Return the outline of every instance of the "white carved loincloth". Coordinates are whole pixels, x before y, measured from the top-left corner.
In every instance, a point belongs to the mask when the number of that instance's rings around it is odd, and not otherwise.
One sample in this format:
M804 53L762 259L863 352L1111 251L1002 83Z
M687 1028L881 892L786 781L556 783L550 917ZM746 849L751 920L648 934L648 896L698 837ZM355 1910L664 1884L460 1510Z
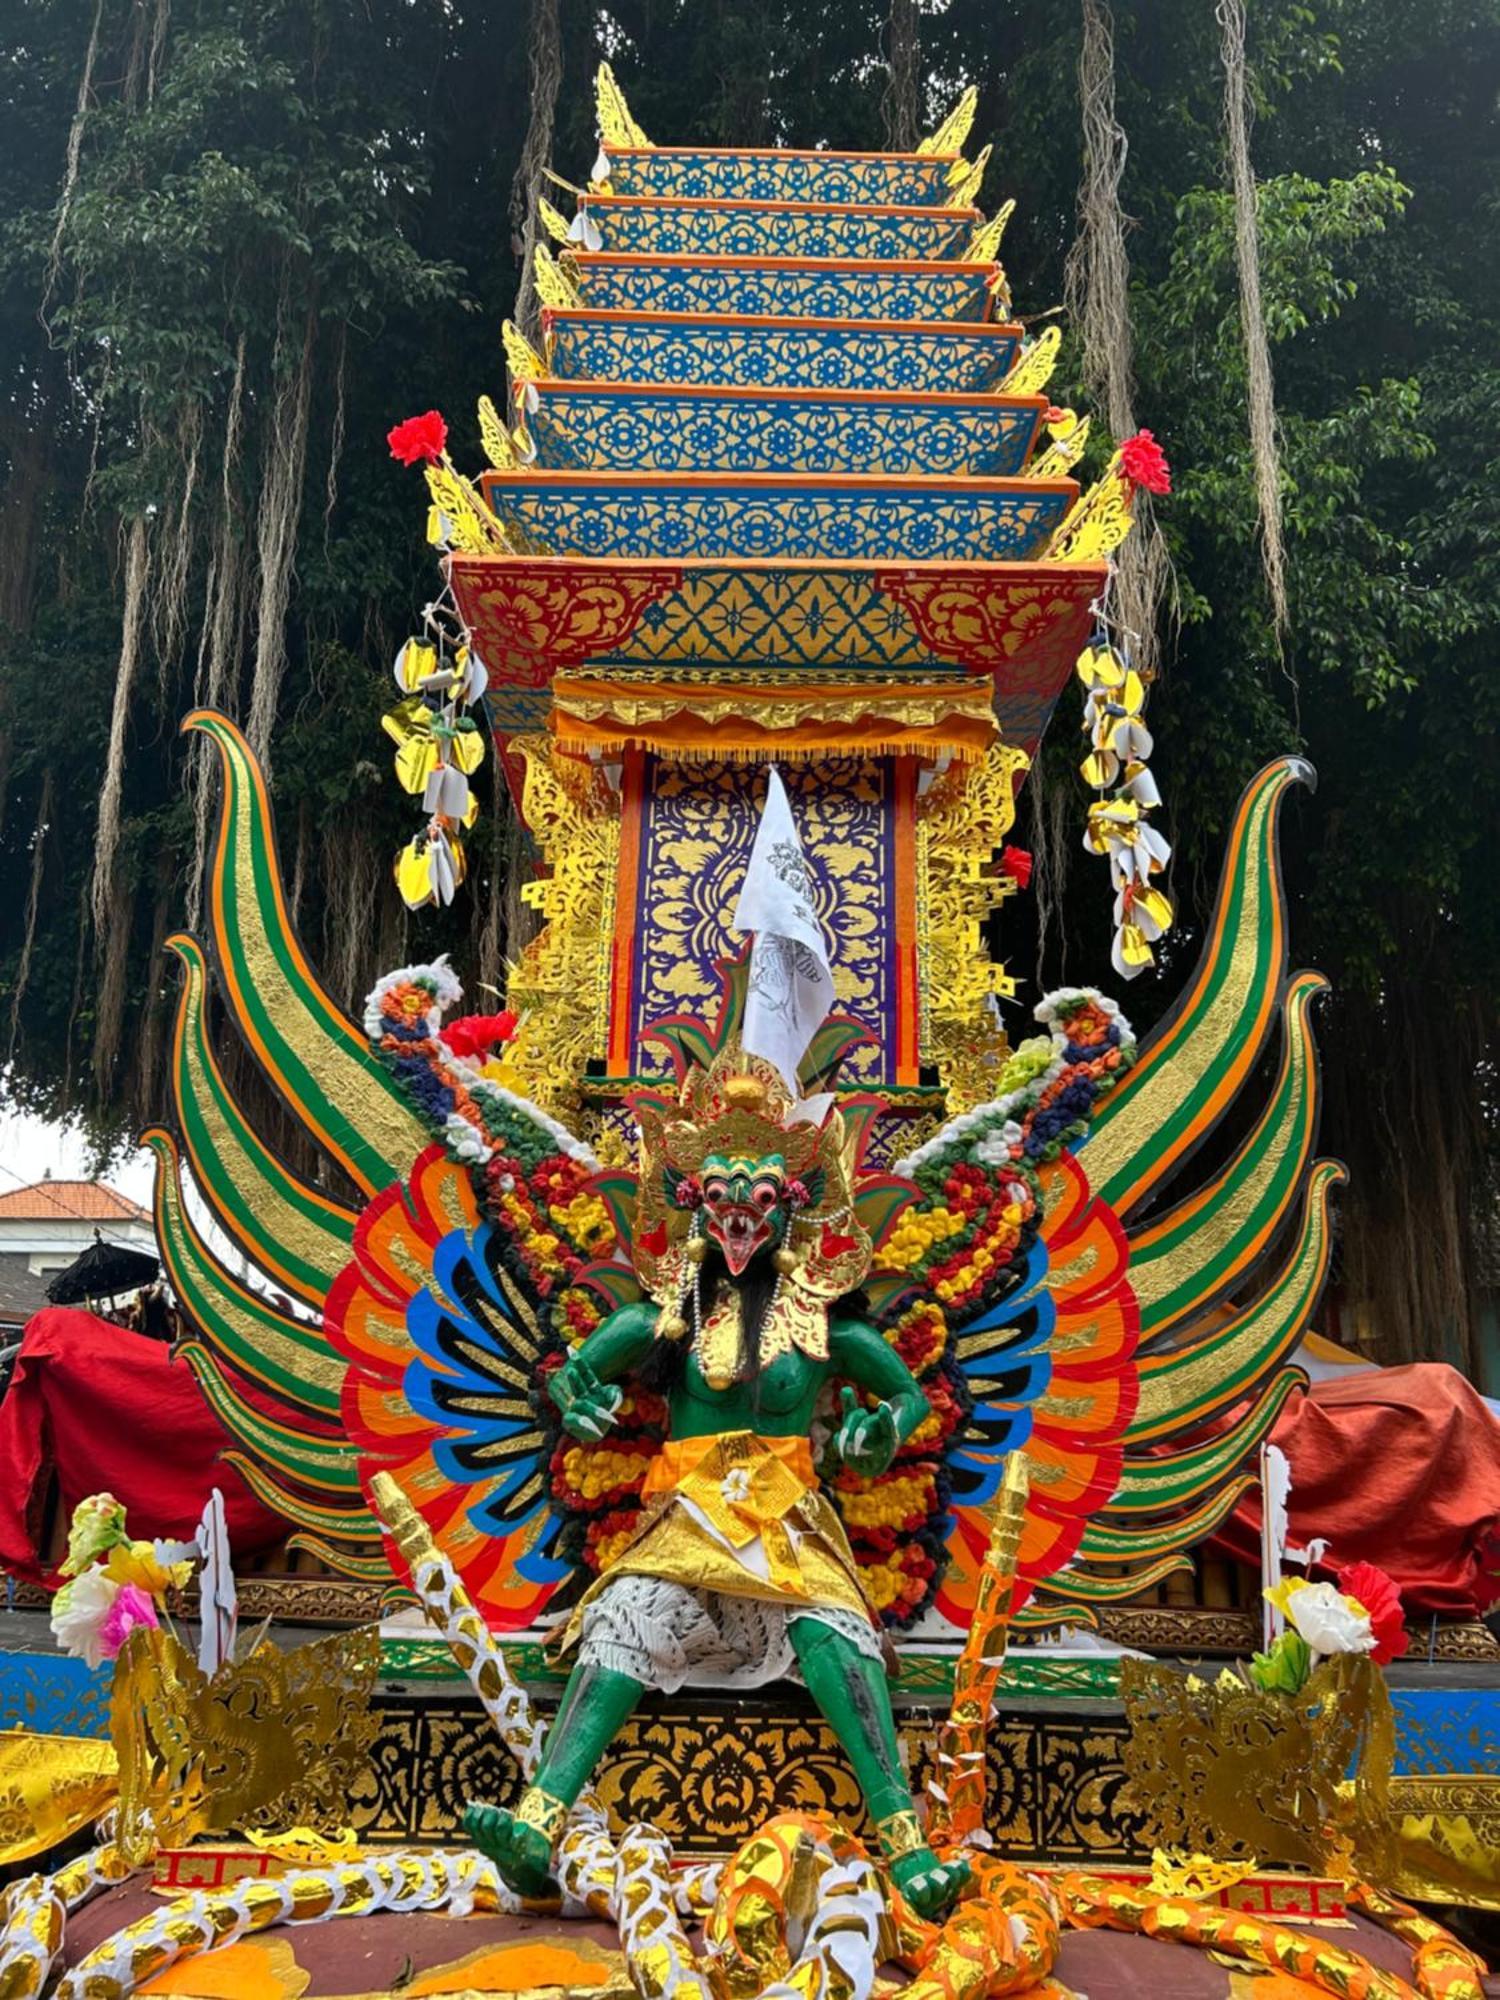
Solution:
M796 1677L796 1661L787 1627L793 1618L811 1619L831 1627L871 1660L883 1659L880 1634L869 1620L841 1607L784 1605L700 1588L694 1590L672 1580L626 1573L608 1582L584 1609L578 1641L578 1659L621 1672L658 1691L671 1694L684 1685L748 1689L777 1678Z

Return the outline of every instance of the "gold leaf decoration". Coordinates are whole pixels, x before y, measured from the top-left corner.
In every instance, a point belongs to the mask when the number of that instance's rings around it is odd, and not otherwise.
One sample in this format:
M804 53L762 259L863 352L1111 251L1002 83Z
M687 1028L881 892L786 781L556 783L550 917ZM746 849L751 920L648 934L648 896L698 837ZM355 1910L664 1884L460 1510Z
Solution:
M425 476L433 504L443 530L440 538L449 547L468 554L512 552L503 529L472 483L446 463L436 463L425 467Z
M523 898L545 916L545 926L525 948L507 983L507 1004L521 1015L521 1025L503 1057L504 1083L555 1116L572 1109L589 1062L606 1048L610 957L620 839L619 801L597 768L555 752L546 736L517 736L509 747L526 758L522 812L552 873L547 880L526 884Z
M364 1782L379 1720L369 1711L380 1663L380 1633L374 1625L286 1651L264 1640L248 1658L207 1677L174 1635L158 1629L133 1632L115 1670L110 1729L119 1761L120 1801L116 1842L126 1859L145 1860L157 1845L181 1845L201 1834L308 1826L336 1831L345 1821L349 1794Z
M538 212L539 218L548 235L555 241L565 245L569 240L569 225L566 219L555 206L544 197L538 197Z
M998 1069L1010 1052L1005 1036L991 1024L988 996L1013 990L1014 982L984 954L983 921L1014 885L1009 878L984 873L1015 821L1014 782L1030 761L1018 747L996 743L981 764L953 772L929 791L920 808L917 828L918 922L922 1057L939 1065L952 1115L993 1099Z
M499 471L516 470L517 461L511 438L491 398L482 394L478 400L478 417L481 442L487 458L492 467Z
M1226 1673L1211 1685L1156 1662L1129 1658L1121 1663L1121 1694L1131 1729L1124 1758L1134 1801L1146 1817L1145 1837L1155 1845L1211 1854L1221 1863L1252 1857L1342 1875L1353 1857L1371 1879L1386 1880L1389 1834L1386 1817L1395 1729L1384 1677L1365 1655L1339 1655L1321 1664L1296 1696L1263 1692Z
M944 206L959 207L971 205L978 196L993 148L987 144L972 165L960 159L950 171L947 182L952 190Z
M1001 385L1002 392L1008 396L1040 394L1045 391L1055 369L1062 339L1061 328L1055 324L1044 329L1021 355Z
M581 303L580 295L544 244L538 244L533 255L533 278L537 296L543 307L564 310L578 307Z
M1004 202L993 218L977 227L962 255L962 262L990 262L996 259L1007 225L1015 210L1016 201L1012 198Z
M512 376L517 381L542 379L546 373L545 363L511 320L506 319L502 327L502 339L507 362Z
M970 85L964 92L950 114L937 131L922 140L917 149L919 155L926 156L961 152L972 129L977 109L978 95L977 86Z
M651 147L651 142L631 115L626 98L608 62L602 62L599 67L596 78L596 105L600 138L605 147L615 146L622 149Z
M1045 554L1047 561L1089 563L1109 554L1125 540L1133 525L1132 488L1120 471L1120 455L1117 451L1101 478L1077 501L1054 535Z
M1078 418L1072 411L1065 411L1063 416L1069 421L1064 424L1048 426L1052 440L1048 447L1030 466L1027 476L1042 480L1051 480L1068 476L1083 454L1089 436L1091 421L1089 417Z

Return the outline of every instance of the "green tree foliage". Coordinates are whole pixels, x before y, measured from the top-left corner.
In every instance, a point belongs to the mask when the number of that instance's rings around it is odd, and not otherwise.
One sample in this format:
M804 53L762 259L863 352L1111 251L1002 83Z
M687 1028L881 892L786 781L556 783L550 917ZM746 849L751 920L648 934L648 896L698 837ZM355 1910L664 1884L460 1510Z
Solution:
M527 124L527 5L417 0L3 0L0 171L0 756L3 760L0 1032L11 1037L10 1094L42 1109L84 1108L104 1141L159 1111L170 982L160 940L183 916L200 835L199 767L175 725L213 676L216 609L232 635L221 699L249 714L267 605L262 591L276 459L307 390L273 749L276 803L304 932L343 1000L354 1000L378 964L451 946L468 970L496 946L484 919L514 859L505 816L488 812L472 889L453 913L404 919L388 883L389 854L411 829L377 730L388 660L432 584L418 492L384 456L383 430L407 411L442 405L464 456L476 394L500 387L499 322L516 290L509 193ZM1116 0L1118 103L1131 142L1126 177L1138 413L1169 449L1177 490L1160 512L1176 571L1176 613L1152 710L1183 927L1126 1003L1142 1026L1171 999L1191 960L1237 788L1268 754L1302 749L1321 776L1288 825L1293 950L1328 974L1326 1148L1350 1159L1347 1293L1387 1355L1465 1351L1467 1220L1491 1151L1500 907L1492 882L1500 812L1491 658L1500 612L1500 263L1499 10L1493 0L1273 0L1251 22L1262 283L1276 379L1292 619L1279 648L1260 569L1214 11L1195 0ZM622 0L606 9L564 0L555 165L580 181L594 156L590 72L608 54L645 129L664 142L876 146L881 131L883 0ZM1005 252L1023 317L1059 311L1079 173L1078 10L1022 0L926 0L920 25L929 120L970 80L981 87L980 133L998 140L985 197L1019 199ZM1105 871L1079 852L1083 802L1066 698L1033 795L1050 925L1040 967L1018 920L1001 942L1014 968L1047 978L1099 976L1109 949ZM135 521L149 550L141 655L126 744L117 894L97 936L88 895Z

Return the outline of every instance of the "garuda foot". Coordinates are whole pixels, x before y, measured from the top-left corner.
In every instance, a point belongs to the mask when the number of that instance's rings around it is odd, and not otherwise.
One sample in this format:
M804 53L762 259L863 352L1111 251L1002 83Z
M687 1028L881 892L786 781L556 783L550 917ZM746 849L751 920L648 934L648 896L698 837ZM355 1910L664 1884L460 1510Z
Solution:
M969 1884L972 1870L964 1859L940 1861L929 1847L922 1845L889 1862L890 1873L903 1898L919 1916L929 1919L941 1918Z
M551 1874L552 1843L544 1832L509 1809L481 1804L470 1804L464 1814L464 1827L477 1848L495 1863L505 1883L519 1895L532 1899L545 1899L559 1893Z

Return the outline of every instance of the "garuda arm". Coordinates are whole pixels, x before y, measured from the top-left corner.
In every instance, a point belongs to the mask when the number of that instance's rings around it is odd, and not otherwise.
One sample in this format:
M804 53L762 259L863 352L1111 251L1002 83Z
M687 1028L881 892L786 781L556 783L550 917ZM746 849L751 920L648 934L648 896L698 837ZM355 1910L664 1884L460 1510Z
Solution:
M860 1408L854 1388L843 1388L841 1419L835 1443L845 1466L862 1477L876 1477L888 1469L900 1447L931 1413L927 1396L908 1366L875 1328L856 1319L835 1319L830 1323L829 1355L836 1372L880 1398L873 1408Z
M843 1318L830 1324L829 1353L835 1372L880 1398L873 1408L860 1408L853 1387L845 1387L836 1444L845 1465L867 1477L887 1469L899 1447L930 1413L927 1398L913 1374L876 1329L861 1321ZM609 1430L621 1401L620 1379L638 1367L654 1343L657 1308L641 1301L615 1311L552 1376L548 1389L570 1434L585 1441L595 1441Z
M583 1442L595 1442L609 1430L623 1398L618 1382L641 1364L653 1345L659 1308L648 1300L628 1304L609 1315L551 1377L547 1390L561 1413L564 1429Z

